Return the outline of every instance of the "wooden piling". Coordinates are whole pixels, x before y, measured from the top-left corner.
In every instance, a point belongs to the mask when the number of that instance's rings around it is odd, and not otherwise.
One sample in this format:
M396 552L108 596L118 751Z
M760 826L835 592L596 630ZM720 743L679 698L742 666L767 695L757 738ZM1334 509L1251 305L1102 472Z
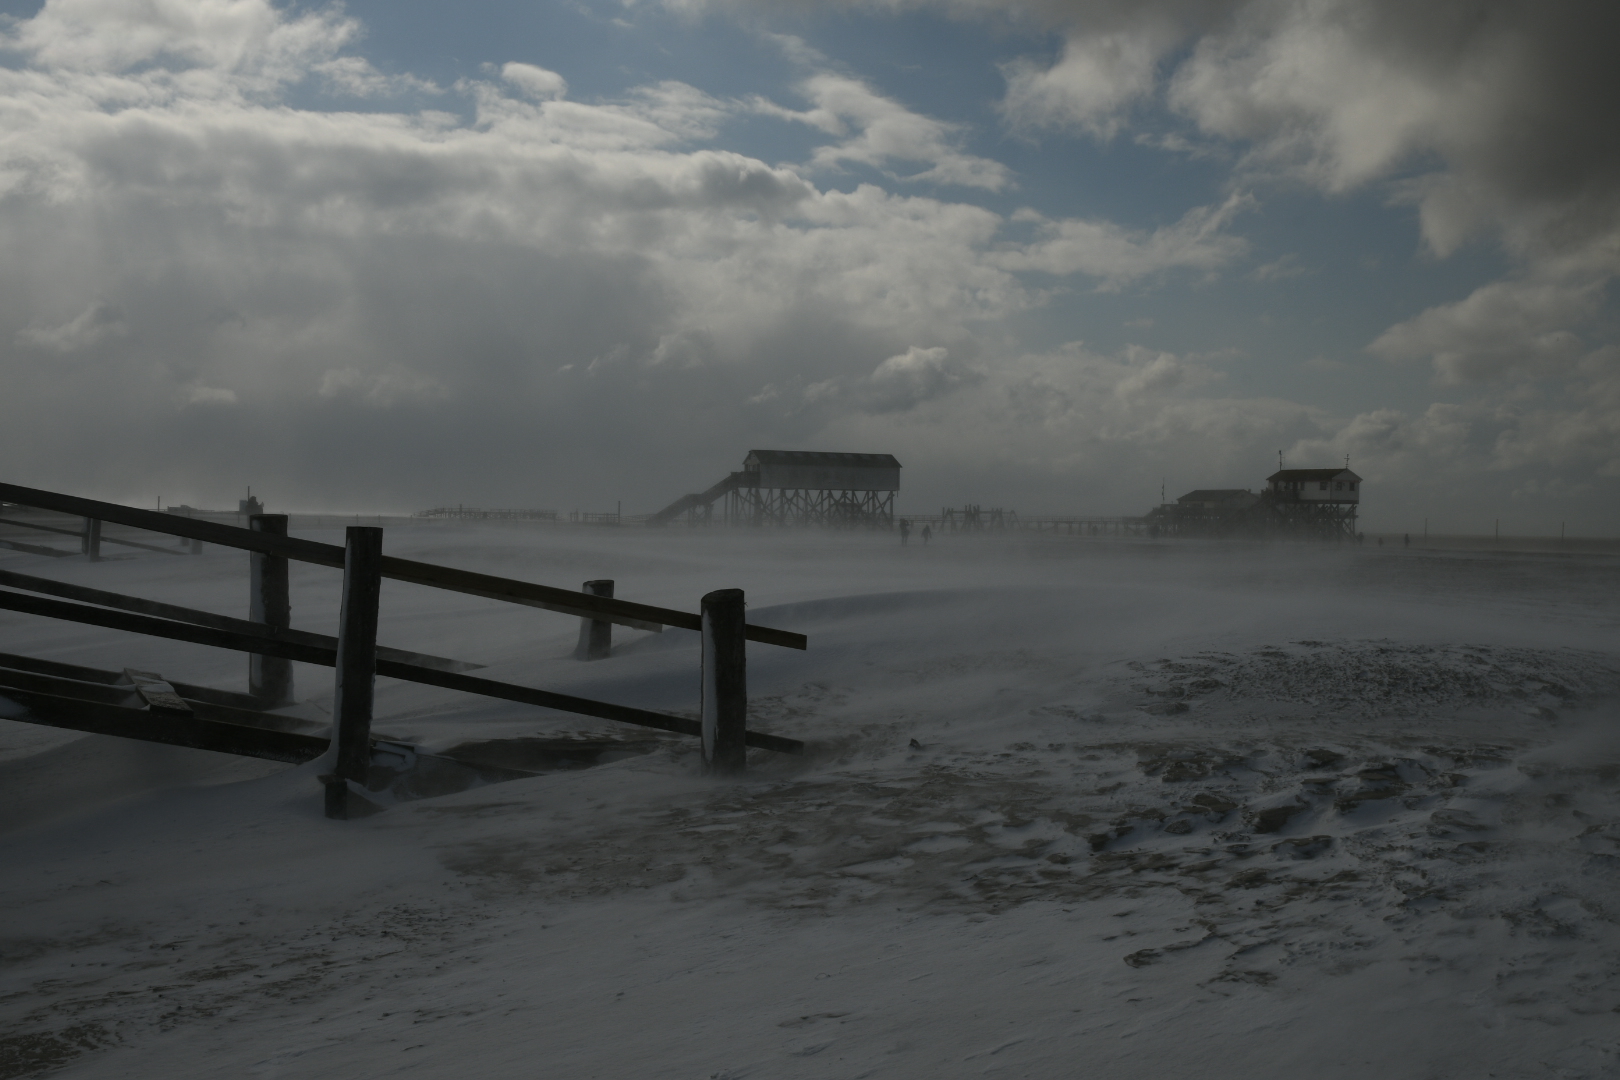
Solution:
M706 771L718 773L741 772L745 765L747 700L746 679L745 599L743 590L727 589L706 594L701 601L702 641L701 717L702 756Z
M99 561L100 555L102 523L100 519L92 518L85 518L81 544L82 553L86 555L91 562Z
M289 565L287 559L256 552L250 552L250 580L249 621L277 630L290 629ZM284 658L260 655L249 655L249 692L267 710L294 703L292 662ZM283 514L255 514L248 517L248 528L253 531L284 537L288 535L288 517Z
M578 641L574 655L576 660L596 660L608 658L611 653L611 640L612 624L604 620L581 618ZM583 582L582 592L599 597L613 598L614 593L614 580L601 579Z
M326 814L330 819L349 817L349 782L365 784L369 767L369 728L372 719L380 590L383 528L350 525L346 530L346 551L336 666L332 739L334 754L332 771L326 778Z

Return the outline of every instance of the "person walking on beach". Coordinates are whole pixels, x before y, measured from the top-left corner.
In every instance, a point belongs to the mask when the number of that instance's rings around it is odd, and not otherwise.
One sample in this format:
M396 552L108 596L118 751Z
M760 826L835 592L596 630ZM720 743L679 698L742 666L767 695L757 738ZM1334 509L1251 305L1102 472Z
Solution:
M899 523L899 529L901 542L902 546L906 546L909 541L909 535L911 527L911 523L906 519L901 519Z
M928 546L932 533L930 525L925 524L921 531L921 538L924 546Z

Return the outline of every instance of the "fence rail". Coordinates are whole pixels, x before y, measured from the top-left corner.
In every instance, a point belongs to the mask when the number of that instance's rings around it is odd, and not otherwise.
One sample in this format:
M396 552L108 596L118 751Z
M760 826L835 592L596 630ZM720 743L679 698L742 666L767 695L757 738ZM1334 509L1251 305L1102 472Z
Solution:
M746 746L790 753L803 752L802 741L746 730L745 640L806 649L804 635L744 623L741 590L724 590L704 596L701 615L611 598L611 582L590 582L582 593L381 555L383 530L373 526L348 526L344 547L285 536L285 516L254 514L247 529L1 483L0 500L85 517L84 545L93 560L103 520L187 538L252 552L252 620L239 620L140 598L0 570L0 584L25 591L0 590L0 609L244 652L254 657L256 675L270 658L333 667L336 673L332 738L321 745L332 757L333 771L325 777L328 817L349 817L350 793L365 783L371 766L373 683L376 675L699 737L706 767L718 772L741 769ZM669 624L699 631L702 643L700 719L609 703L468 675L474 664L379 646L376 640L381 581L383 577L576 615L594 625L613 623L655 630ZM291 629L288 622L286 559L344 569L339 633L335 638ZM164 718L120 729L109 716L83 722L109 724L108 733L215 749L249 737L194 726L203 720ZM139 687L151 708L180 699L160 677L144 676L154 689ZM288 665L270 697L291 696L291 669ZM589 649L587 660L603 654Z
M388 556L381 557L381 577L657 632L667 625L701 632L701 617L697 614L625 601ZM292 560L342 569L345 564L345 548L337 545L265 533L212 522L0 483L0 499L102 521L107 521ZM809 646L804 635L748 624L746 638L762 643L803 650Z

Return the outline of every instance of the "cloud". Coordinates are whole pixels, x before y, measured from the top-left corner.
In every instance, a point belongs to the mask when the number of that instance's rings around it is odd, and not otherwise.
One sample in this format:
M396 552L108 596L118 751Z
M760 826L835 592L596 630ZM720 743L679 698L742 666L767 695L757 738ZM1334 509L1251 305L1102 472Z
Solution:
M867 165L906 181L1001 190L1011 183L1011 172L999 162L963 152L958 145L961 127L918 114L877 93L861 80L829 72L819 72L802 81L798 89L814 106L806 111L789 110L763 99L755 99L753 108L762 114L807 125L842 141L817 147L808 163L812 169L836 169L850 162ZM900 175L889 171L897 164L929 166L921 171Z
M183 391L181 398L183 405L188 406L212 407L237 405L239 399L236 393L230 389L193 385Z
M353 401L369 407L385 409L404 404L417 404L435 401L447 396L447 389L434 378L413 372L398 370L378 372L365 372L352 367L327 370L322 376L318 392L319 398Z
M1071 36L1066 39L1060 59L1048 68L1029 58L1020 58L1002 67L1008 88L1001 108L1011 125L1028 129L1078 127L1106 141L1124 127L1127 107L1155 92L1160 60L1179 35L1171 24L1150 25Z
M886 358L866 376L843 377L813 384L805 389L802 396L807 406L843 405L870 414L901 413L983 381L983 373L951 361L949 351L943 347L923 348L912 345L906 352Z
M1488 381L1507 377L1540 378L1571 374L1585 350L1581 338L1569 328L1596 315L1604 298L1601 280L1575 283L1521 280L1484 285L1462 301L1433 307L1388 329L1368 346L1372 352L1390 359L1430 359L1443 380L1451 384Z
M1029 309L1042 299L991 260L1007 222L982 207L861 186L823 191L798 171L708 145L742 106L664 81L598 101L571 100L542 67L520 61L448 91L473 107L470 123L436 111L358 111L318 100L358 30L349 20L238 0L208 8L105 0L53 5L6 31L19 65L0 70L0 268L0 430L9 454L28 446L33 480L76 487L89 475L109 493L170 474L174 491L257 470L319 498L363 485L375 499L410 504L437 492L474 499L477 484L510 485L513 470L481 466L570 453L580 467L544 472L554 500L635 474L626 498L653 498L686 484L684 455L749 442L762 430L808 440L839 410L895 415L972 382L973 326ZM850 128L875 161L921 152L924 174L989 177L939 126L912 143L898 135L908 116L851 89ZM64 432L70 414L121 448L113 458ZM807 410L802 388L831 381L849 394ZM680 448L626 474L629 445ZM94 364L41 365L24 357L43 352L96 358ZM47 306L61 296L105 298L76 314ZM905 359L918 340L950 357ZM769 384L790 388L776 400L760 397ZM362 431L366 454L349 452Z
M1042 137L1062 126L1107 139L1166 102L1152 121L1237 163L1226 194L1157 229L1034 210L1009 217L972 202L1013 186L1008 168L968 150L969 129L920 113L807 51L800 111L666 81L586 100L531 53L446 89L430 111L408 96L431 86L379 71L355 52L360 26L337 9L277 8L260 0L52 0L34 17L5 25L0 111L0 444L24 481L81 489L236 490L243 476L334 505L356 496L403 508L448 500L563 504L618 491L630 507L667 500L751 442L891 449L1000 492L1062 491L1065 506L1140 510L1166 473L1193 486L1239 484L1281 446L1382 461L1468 462L1498 470L1565 469L1573 483L1617 469L1615 356L1602 339L1603 282L1613 271L1612 192L1594 114L1542 60L1550 45L1473 32L1405 33L1422 6L1163 2L994 6L1062 30L1062 57L1008 66L1007 121ZM1241 265L1248 247L1233 225L1265 185L1286 183L1335 192L1369 189L1414 207L1436 255L1487 233L1502 238L1518 268L1495 286L1398 322L1373 345L1379 355L1431 361L1472 400L1354 416L1227 388L1218 358L1156 349L1019 346L1051 292L1078 278L1116 290L1180 270L1203 276ZM738 118L765 112L808 127L822 143L803 167L769 164L723 143ZM1497 55L1524 112L1493 86L1469 98L1451 80L1489 67ZM1385 100L1358 63L1411 95L1384 133L1363 132ZM850 191L825 190L816 179L858 165L875 173ZM1576 41L1570 65L1600 91L1606 85ZM1537 33L1575 16L1510 13ZM405 96L387 107L354 108L355 94Z
M97 301L67 322L54 326L28 326L18 331L14 337L19 345L32 349L64 355L88 350L107 341L125 337L129 332L122 313L117 307Z
M529 96L541 100L548 100L565 96L567 92L567 83L559 73L533 65L519 62L508 62L499 70L503 79L517 87Z
M1262 282L1286 280L1309 275L1311 270L1299 264L1297 254L1287 253L1274 260L1255 268L1249 275L1252 279Z
M1140 278L1172 269L1214 271L1246 253L1247 241L1223 231L1236 215L1254 203L1248 195L1234 194L1220 205L1193 208L1174 224L1148 232L1129 230L1109 221L1070 219L1052 220L1032 210L1019 211L1014 220L1032 224L1037 232L1034 242L1001 252L992 260L1003 269L1065 275L1080 273L1102 279L1107 287L1117 288Z

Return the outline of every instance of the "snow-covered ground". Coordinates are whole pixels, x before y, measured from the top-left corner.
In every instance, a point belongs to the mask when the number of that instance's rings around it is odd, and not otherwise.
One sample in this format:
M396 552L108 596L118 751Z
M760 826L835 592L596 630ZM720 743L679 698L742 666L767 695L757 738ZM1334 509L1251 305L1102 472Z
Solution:
M890 536L438 526L389 528L389 552L558 585L612 576L623 598L693 610L708 589L746 588L753 621L809 633L809 653L750 646L754 726L812 742L803 759L755 752L741 781L702 777L691 741L381 680L378 732L434 747L563 732L611 733L652 747L608 763L391 807L362 821L327 822L313 771L0 721L1 1078L53 1071L64 1077L1244 1077L1603 1077L1620 1069L1620 560L1610 557L1101 542L1066 538L950 537L901 549ZM573 619L389 582L384 585L383 643L490 663L485 675L676 712L697 705L696 635L621 633L613 660L573 662ZM0 650L242 689L243 656L0 612ZM0 553L0 566L232 614L246 613L245 554L212 549L196 559L144 554L97 564ZM338 574L294 566L294 625L333 632ZM331 671L298 667L304 716L329 708Z

